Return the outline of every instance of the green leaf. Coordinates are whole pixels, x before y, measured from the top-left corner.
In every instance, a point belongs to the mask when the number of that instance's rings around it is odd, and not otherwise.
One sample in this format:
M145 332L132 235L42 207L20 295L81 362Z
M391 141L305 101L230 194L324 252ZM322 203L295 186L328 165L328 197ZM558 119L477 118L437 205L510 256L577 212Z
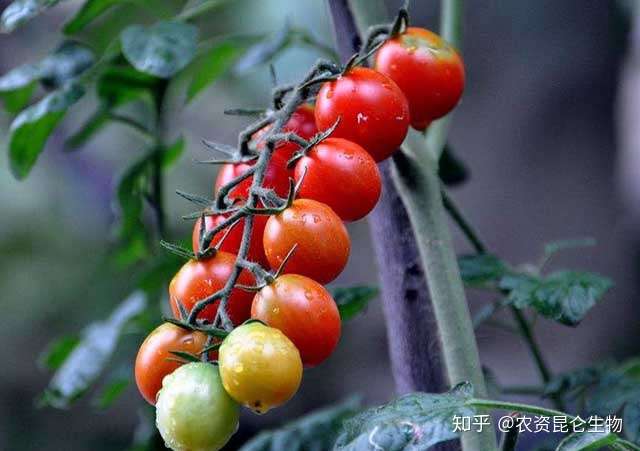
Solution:
M354 286L352 287L336 287L331 290L332 295L339 309L341 319L344 321L349 320L364 310L369 302L373 299L378 296L378 291L377 287L367 286Z
M576 238L572 239L560 240L552 242L545 244L544 251L545 256L549 257L561 251L577 248L595 246L596 242L594 238L586 237L588 238Z
M273 35L268 37L249 48L241 58L235 64L233 70L234 74L241 75L260 65L264 64L271 60L279 53L287 47L290 41L290 35L291 29L290 25L287 21L284 27Z
M459 434L453 431L453 416L471 416L475 414L475 409L465 404L473 396L471 384L463 383L453 388L450 392L442 394L433 394L417 393L406 395L388 404L365 411L344 422L343 430L336 442L335 450L355 451L394 450L425 450L438 443L457 438Z
M110 8L119 4L126 3L128 0L87 0L81 8L71 20L66 23L63 30L65 34L73 34L82 30L90 23Z
M161 78L170 78L187 65L195 55L197 43L198 30L195 26L175 21L167 21L158 23L148 28L138 25L129 26L121 33L122 50L128 61L138 70Z
M22 179L26 177L35 163L49 136L66 113L68 108L79 100L84 94L84 88L75 84L70 84L53 92L34 105L23 111L16 117L11 125L9 149L11 168L15 178Z
M196 67L195 72L187 91L187 103L192 100L208 86L228 71L236 60L241 54L245 47L237 44L234 40L228 40L217 44L206 52L202 57Z
M8 6L5 9L0 17L0 31L5 32L10 32L27 21L38 15L47 9L56 5L61 0L15 0Z
M98 79L96 88L98 95L104 103L112 107L119 106L138 99L143 96L152 93L159 85L162 82L157 78L128 66L113 65L108 67Z
M130 377L117 377L108 382L102 389L93 402L94 406L99 409L107 409L113 405L121 396L129 386L130 382Z
M80 342L79 338L75 336L66 336L56 340L50 344L46 348L39 357L38 362L39 366L44 369L55 370L59 368L65 361L71 353Z
M545 387L544 393L546 397L558 394L563 394L570 397L575 393L581 391L587 387L591 386L599 381L607 371L611 369L611 363L606 363L598 365L574 370L556 375Z
M165 168L172 166L180 157L184 151L185 145L185 140L181 135L173 144L166 148L162 150L162 166Z
M613 284L609 279L593 273L568 271L560 271L543 278L522 274L506 275L500 282L500 288L509 291L508 298L511 304L520 309L531 307L544 316L566 325L573 326L578 325L587 313Z
M142 312L146 305L146 298L143 292L135 292L122 302L105 321L94 323L90 325L83 331L81 340L52 378L40 401L42 405L47 405L59 408L66 408L75 400L83 394L98 377L114 352L119 337L125 325L133 318Z
M0 98L2 99L5 108L9 113L16 114L27 106L31 99L34 90L36 86L35 81L20 88L10 91L0 91Z
M568 436L562 440L556 449L556 451L596 451L615 442L616 440L616 435L609 432L577 432Z
M351 398L338 405L315 411L296 420L280 428L262 432L243 446L239 451L278 451L282 450L293 451L327 450L332 448L344 420L354 414L358 408L360 403L356 398Z
M476 254L474 255L467 255L459 257L458 260L461 276L465 284L472 286L480 286L488 284L492 282L496 282L509 271L504 262L494 255L490 254Z
M58 88L87 70L95 61L94 53L87 47L74 41L65 41L54 52L38 62L23 65L13 69L0 78L0 92L4 93L19 90L31 86L36 81L42 81L45 86L52 89Z

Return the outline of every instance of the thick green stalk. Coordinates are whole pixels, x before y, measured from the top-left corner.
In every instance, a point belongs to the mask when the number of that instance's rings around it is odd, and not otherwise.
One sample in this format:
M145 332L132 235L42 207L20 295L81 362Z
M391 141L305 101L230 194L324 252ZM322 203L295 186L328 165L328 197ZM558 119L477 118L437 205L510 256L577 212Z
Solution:
M393 173L398 190L405 205L414 230L423 268L425 272L441 341L449 382L455 384L469 380L474 386L477 396L485 397L487 392L470 315L443 204L438 173L438 159L446 142L447 123L445 119L434 133L436 137L427 143L422 135L412 131L403 145L404 152L398 152L394 157ZM370 26L385 20L379 13L384 10L380 2L351 0L350 4L361 32ZM459 43L460 16L462 7L461 0L444 0L443 5L443 29L449 34L448 39L454 43ZM462 440L464 451L490 451L498 449L494 431L487 429L480 433L464 434Z

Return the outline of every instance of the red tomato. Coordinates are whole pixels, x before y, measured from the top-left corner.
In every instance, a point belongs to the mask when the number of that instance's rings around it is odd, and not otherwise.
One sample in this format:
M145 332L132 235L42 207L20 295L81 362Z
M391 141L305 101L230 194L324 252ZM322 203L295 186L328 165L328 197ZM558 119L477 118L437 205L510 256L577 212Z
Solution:
M309 199L296 199L291 206L280 213L269 217L264 233L263 241L265 252L271 268L275 269L280 266L291 249L297 244L297 248L287 263L284 269L286 273L293 273L307 276L323 284L331 281L337 277L344 268L347 262L350 250L350 241L346 228L341 220L332 209L325 204Z
M340 337L341 329L341 323L338 309L335 302L327 290L317 282L307 277L295 274L286 274L277 278L274 282L260 290L256 295L253 301L251 313L252 318L258 319L265 323L269 326L280 330L290 339L300 352L303 364L309 367L318 365L328 357L334 350Z
M162 385L162 379L183 364L172 359L178 358L169 351L177 351L199 354L205 346L207 338L205 334L195 331L190 331L169 323L164 323L151 332L142 344L138 352L135 363L135 378L139 391L146 401L155 406L156 396Z
M282 130L283 133L290 132L294 132L301 137L308 140L312 138L318 132L315 121L313 105L305 104L299 107L293 114L285 125ZM288 161L299 148L297 144L289 142L281 142L276 145L276 153L280 154ZM259 149L264 147L265 143L258 140L271 128L270 124L254 134L252 139L258 142L257 147Z
M289 172L287 168L288 159L276 151L272 156L266 171L262 185L263 187L273 189L280 197L287 197L289 190ZM233 179L247 171L255 162L232 164L231 163L225 164L221 167L216 179L215 186L215 193L219 192L220 188L225 185ZM228 198L234 200L242 200L247 199L253 178L249 177L241 182L229 193Z
M327 138L308 152L306 156L298 161L295 168L295 179L297 183L302 177L302 181L297 197L312 199L326 204L345 221L354 221L367 215L375 206L380 196L381 190L381 177L375 161L361 146L350 141L340 138Z
M250 245L247 259L259 263L264 266L268 265L264 251L262 242L262 238L268 217L260 215L255 215L254 218ZM222 244L219 250L235 254L238 253L241 244L244 224L244 219L241 219L238 223L234 225ZM199 248L199 241L201 218L198 218L195 223L192 234L192 244L194 253L198 254ZM226 217L222 215L205 216L205 224L206 230L210 230L222 222ZM211 243L213 245L217 244L224 235L227 229L224 229L215 235Z
M316 123L320 131L330 128L339 117L341 121L331 137L344 138L359 144L369 152L376 161L382 161L391 155L402 143L407 133L410 120L408 102L401 90L390 78L372 69L360 67L355 67L336 80L324 83L317 96L315 112Z
M169 287L170 303L173 314L176 318L180 317L178 301L183 305L188 313L197 302L206 298L223 288L234 269L236 255L225 252L217 252L213 257L202 260L189 260L179 271L172 280ZM250 318L250 308L253 296L250 292L235 288L231 293L227 306L227 311L234 324L239 324ZM220 301L208 305L197 317L212 322L215 318ZM254 285L254 279L249 272L242 270L237 282L244 285Z
M458 53L438 35L422 28L408 27L406 32L387 41L378 51L375 57L375 68L389 77L399 86L408 99L411 117L411 125L418 130L424 130L430 122L445 115L457 105L464 89L465 75L463 63Z

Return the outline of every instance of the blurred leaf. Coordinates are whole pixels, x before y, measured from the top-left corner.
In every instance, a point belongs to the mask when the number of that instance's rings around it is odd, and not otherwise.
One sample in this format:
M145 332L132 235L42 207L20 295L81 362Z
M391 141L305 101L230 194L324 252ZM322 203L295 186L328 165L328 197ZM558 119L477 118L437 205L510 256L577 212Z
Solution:
M94 54L88 47L73 41L65 41L53 53L36 63L26 64L13 69L0 78L0 92L7 92L19 90L32 85L36 81L41 81L46 87L54 89L59 87L76 77L92 66L95 61Z
M617 440L616 435L609 432L577 432L568 436L562 440L556 449L556 451L595 451L613 443Z
M629 440L635 443L640 443L640 398L626 404L623 413L623 420L625 435Z
M184 263L184 260L168 252L164 252L154 259L151 264L139 277L136 284L139 288L143 290L151 297L156 295L159 290L164 290L167 284Z
M613 284L609 279L593 273L568 271L560 271L543 278L522 274L515 274L504 276L500 282L500 288L509 291L508 298L510 303L518 309L531 307L544 316L566 325L573 326L577 325L588 312Z
M38 15L47 9L56 5L61 0L15 0L8 6L5 9L0 17L0 31L5 32L10 32L27 21Z
M94 406L100 409L107 409L113 405L118 400L128 387L130 383L130 377L119 377L111 380L104 386L98 396L93 400Z
M187 91L187 102L191 101L202 91L208 86L228 71L245 48L245 46L239 44L236 39L231 39L216 44L203 55L196 66L193 77Z
M47 347L39 357L38 362L40 367L44 369L55 370L61 366L70 354L80 342L79 338L75 336L66 336L58 339L51 343Z
M130 2L132 0L87 0L73 18L65 24L64 29L63 28L65 34L73 34L78 32L85 28L85 26L101 15L104 12L113 6L124 3Z
M0 90L0 97L3 101L5 109L10 113L14 114L17 113L26 107L29 103L37 83L33 82L20 88L9 91L4 91Z
M611 363L605 363L595 366L582 368L559 374L552 378L545 388L544 392L545 396L560 394L571 397L573 393L582 391L586 387L597 383L600 379L611 367Z
M37 103L23 111L16 117L11 125L9 147L11 168L15 178L22 179L26 177L35 163L49 136L66 113L68 108L79 100L84 94L84 88L75 84L70 84L50 94Z
M180 157L184 151L185 146L185 142L184 137L180 136L173 144L166 148L162 150L162 164L164 168L167 168L174 164Z
M458 260L461 276L465 284L472 286L481 286L497 281L508 272L508 267L504 262L494 255L490 254L475 254L471 255L460 256Z
M339 309L341 319L344 321L349 320L365 309L368 303L373 299L378 296L378 291L377 287L367 286L354 286L352 287L336 287L331 290L332 295Z
M462 184L469 178L469 172L463 162L454 155L449 145L446 145L440 158L439 163L439 177L446 186L456 186Z
M75 150L81 147L107 124L109 120L109 113L107 109L103 108L100 108L92 114L76 132L65 141L66 150Z
M98 80L96 89L99 97L109 106L113 107L122 105L129 102L137 99L146 94L151 93L158 88L161 81L150 75L139 71L129 66L113 65L107 68L102 74Z
M560 240L552 242L545 244L544 251L545 256L551 256L554 254L564 250L582 247L588 247L597 245L595 238L586 237L588 238L576 238L572 239Z
M82 395L99 376L108 362L115 349L120 333L129 320L141 313L146 306L146 298L143 292L138 291L132 294L117 307L107 320L91 324L83 331L81 341L69 355L62 365L54 375L41 399L41 404L59 408L66 408L75 400Z
M197 43L198 29L194 26L185 23L174 21L167 21L158 23L148 28L138 25L129 26L121 33L122 49L124 54L128 61L138 70L161 78L170 78L187 65L195 55Z
M241 58L235 64L233 70L234 74L239 75L245 74L252 69L271 60L280 52L286 48L290 40L290 36L291 28L289 23L285 22L285 26L273 35L266 38L249 48Z
M367 410L344 422L342 432L336 442L335 450L357 451L372 450L425 450L438 443L457 438L459 434L453 431L453 416L474 416L475 409L465 404L473 396L471 384L464 383L456 386L449 393L437 394L415 393L403 396L388 404Z
M239 451L278 451L282 450L293 451L322 450L332 449L343 421L355 413L361 403L355 398L351 398L338 405L315 411L296 420L280 428L262 432L243 446Z

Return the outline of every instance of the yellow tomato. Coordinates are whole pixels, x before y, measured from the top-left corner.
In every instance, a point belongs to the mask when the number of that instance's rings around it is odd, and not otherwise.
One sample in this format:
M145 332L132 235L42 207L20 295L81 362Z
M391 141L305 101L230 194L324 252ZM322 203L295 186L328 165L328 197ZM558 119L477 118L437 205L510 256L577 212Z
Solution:
M286 402L294 395L300 385L303 367L299 351L294 345L280 330L268 327L258 322L253 322L234 329L225 339L219 350L219 368L223 386L232 398L258 413L263 413Z

